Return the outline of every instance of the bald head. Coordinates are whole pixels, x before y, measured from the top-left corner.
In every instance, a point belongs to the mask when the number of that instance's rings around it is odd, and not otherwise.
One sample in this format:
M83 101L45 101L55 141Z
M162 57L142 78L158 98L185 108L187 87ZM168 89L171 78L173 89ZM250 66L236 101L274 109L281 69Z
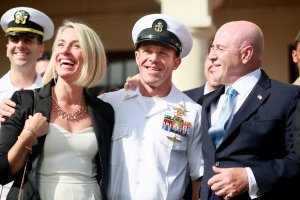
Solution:
M227 42L231 45L239 49L249 45L253 47L253 51L255 58L261 60L262 55L264 46L264 39L263 34L260 28L255 24L251 22L247 21L232 21L227 23L226 23L219 28L216 34L222 37L226 36L230 36L230 39L228 38Z
M261 67L262 55L263 51L264 41L263 34L260 28L255 24L251 22L245 21L233 21L225 24L220 27L216 33L213 41L209 55L209 58L212 63L211 71L213 72L213 78L218 82L222 84L231 84L243 76Z

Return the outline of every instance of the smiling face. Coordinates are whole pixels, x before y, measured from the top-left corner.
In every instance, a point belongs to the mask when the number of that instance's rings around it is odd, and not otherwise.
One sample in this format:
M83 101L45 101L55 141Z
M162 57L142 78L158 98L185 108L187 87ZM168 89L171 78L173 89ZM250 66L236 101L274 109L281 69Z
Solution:
M222 84L229 85L233 83L240 78L245 75L259 68L261 64L261 58L263 50L263 35L259 27L252 22L244 21L235 21L233 22L229 22L220 27L217 32L214 38L208 57L212 64L211 71L213 74L214 80Z
M143 86L152 88L153 89L158 89L164 93L168 93L171 87L172 83L171 78L172 80L172 76L173 70L177 69L181 62L181 58L176 56L176 53L174 49L158 43L152 42L143 42L139 48L135 53L137 65L138 65L141 82Z
M218 81L218 77L216 78L213 76L215 75L213 70L212 69L213 66L211 60L208 59L208 55L205 60L204 67L204 73L208 86L209 91L212 91L219 87L221 85Z
M232 36L232 30L226 27L222 27L216 34L210 49L209 58L211 65L210 71L212 75L213 80L222 84L230 84L234 82L238 77L238 73L242 66L241 60L240 41L238 35Z
M55 68L57 73L59 77L63 79L67 82L71 83L75 82L79 75L80 75L82 67L83 67L83 57L81 48L76 34L74 29L69 27L69 28L64 29L61 33L55 45L55 48L53 54L55 56L56 60Z
M9 36L8 39L7 50L6 55L9 59L11 64L11 67L20 70L27 70L29 66L30 67L35 68L35 65L38 59L42 54L44 49L44 45L40 43L36 37L32 37L23 35L19 35L17 36Z

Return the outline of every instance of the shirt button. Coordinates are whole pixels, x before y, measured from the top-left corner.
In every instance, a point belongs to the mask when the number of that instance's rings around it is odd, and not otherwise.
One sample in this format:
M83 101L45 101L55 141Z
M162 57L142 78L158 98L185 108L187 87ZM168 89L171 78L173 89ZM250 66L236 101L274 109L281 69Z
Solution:
M215 164L216 167L219 167L220 166L220 162L218 160Z
M260 191L257 191L256 194L259 198L261 196Z

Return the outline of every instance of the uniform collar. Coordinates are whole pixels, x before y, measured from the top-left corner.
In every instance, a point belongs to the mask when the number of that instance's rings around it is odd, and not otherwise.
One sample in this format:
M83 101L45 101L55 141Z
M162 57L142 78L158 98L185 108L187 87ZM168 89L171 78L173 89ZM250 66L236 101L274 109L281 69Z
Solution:
M173 83L171 89L167 96L159 98L160 99L162 103L160 107L158 108L153 109L149 110L146 106L144 98L140 92L138 87L136 90L134 90L126 91L126 92L123 98L123 101L125 101L136 98L137 101L143 108L148 114L148 116L163 110L168 110L168 109L176 111L177 110L182 111L180 110L186 111L186 107L184 99L181 91L177 89L175 85Z

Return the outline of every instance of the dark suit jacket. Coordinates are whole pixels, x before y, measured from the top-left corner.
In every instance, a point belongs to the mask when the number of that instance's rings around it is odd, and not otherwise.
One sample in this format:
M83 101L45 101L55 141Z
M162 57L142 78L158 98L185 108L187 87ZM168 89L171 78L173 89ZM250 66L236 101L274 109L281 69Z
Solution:
M201 105L202 105L203 100L212 94L215 91L212 91L206 94L204 94L205 86L206 83L201 86L196 88L185 91L182 92L184 93L189 97L195 102L196 102Z
M294 199L293 196L299 196L299 184L300 164L295 155L293 148L292 122L297 102L300 96L300 87L282 83L278 81L270 80L268 76L262 70L262 76L238 111L236 112L224 138L220 146L216 149L211 138L208 134L208 130L211 125L211 121L210 105L218 100L221 94L224 93L224 87L220 88L208 97L204 99L202 106L203 149L204 163L204 175L201 188L201 200L205 200L212 199L216 200L223 199L214 195L207 183L207 181L215 174L212 170L213 165L223 168L238 167L251 167L258 185L261 196L260 200L273 200ZM247 192L233 200L251 200Z
M300 158L300 102L299 100L296 110L293 124L294 136L294 144L295 152L298 157L299 160Z
M193 101L198 102L200 99L204 94L204 92L205 84L201 86L196 88L185 91L182 92L184 93L192 99Z
M33 99L32 96L32 91L28 90L24 90L22 91L18 91L13 94L12 99L17 104L15 114L11 117L6 119L5 123L2 123L1 127L0 142L0 184L5 184L14 180L13 185L8 195L7 199L17 199L20 185L21 184L23 169L15 175L11 174L7 158L7 154L10 149L15 143L24 126L25 121L32 112ZM110 104L104 102L86 91L84 93L86 103L88 107L89 114L92 119L93 126L98 143L99 153L96 157L97 169L97 179L100 186L103 199L106 199L106 195L109 178L110 153L111 145L111 139L114 122L114 111ZM27 169L27 174L24 185L24 190L23 194L26 200L39 199L37 184L37 169L40 163L38 158L40 157L43 152L43 146L46 136L38 138L38 145L33 146L33 151L29 158ZM51 107L51 88L54 84L53 80L43 88L37 89L38 93L38 97L36 107L36 111L41 113L49 119L50 119Z

